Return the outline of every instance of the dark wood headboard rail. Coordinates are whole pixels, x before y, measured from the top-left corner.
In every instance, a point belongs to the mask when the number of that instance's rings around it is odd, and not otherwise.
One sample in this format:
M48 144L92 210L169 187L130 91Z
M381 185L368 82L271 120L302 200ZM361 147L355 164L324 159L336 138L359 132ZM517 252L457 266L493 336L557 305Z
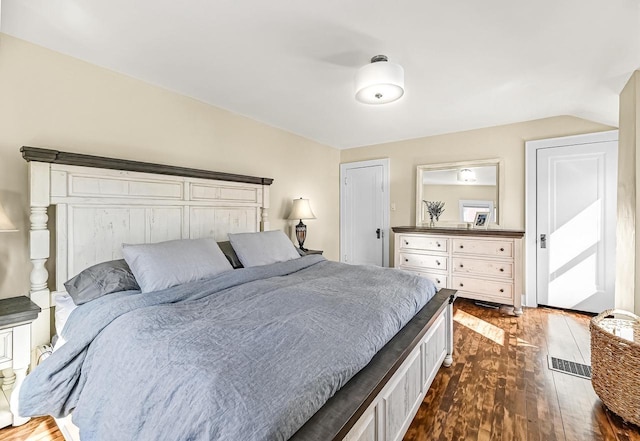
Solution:
M168 175L225 181L264 185L272 185L273 178L257 177L205 170L128 160L81 154L60 151L51 149L23 146L20 150L24 159L28 162L32 161L39 162L108 169Z

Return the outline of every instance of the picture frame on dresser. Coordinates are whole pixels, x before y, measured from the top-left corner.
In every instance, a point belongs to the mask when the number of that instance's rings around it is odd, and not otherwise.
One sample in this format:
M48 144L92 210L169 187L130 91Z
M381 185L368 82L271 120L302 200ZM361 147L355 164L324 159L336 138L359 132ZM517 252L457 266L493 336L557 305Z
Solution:
M476 229L487 229L489 224L490 216L491 213L487 211L479 211L475 213L475 217L474 221L473 226Z

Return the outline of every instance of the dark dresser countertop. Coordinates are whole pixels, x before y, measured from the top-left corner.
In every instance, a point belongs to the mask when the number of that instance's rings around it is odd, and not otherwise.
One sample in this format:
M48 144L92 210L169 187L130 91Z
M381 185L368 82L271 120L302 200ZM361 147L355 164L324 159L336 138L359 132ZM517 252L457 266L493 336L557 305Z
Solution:
M393 233L415 233L430 234L453 235L468 235L494 237L519 238L524 237L525 232L522 230L498 229L488 229L480 228L474 229L458 228L436 227L399 226L397 227L392 227Z

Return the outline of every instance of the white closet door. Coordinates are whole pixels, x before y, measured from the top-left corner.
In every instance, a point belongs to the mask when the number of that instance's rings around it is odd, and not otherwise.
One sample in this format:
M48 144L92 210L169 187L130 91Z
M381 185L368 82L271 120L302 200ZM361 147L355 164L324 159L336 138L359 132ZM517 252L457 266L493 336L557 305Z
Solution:
M539 304L592 312L598 312L614 306L616 226L617 166L617 142L610 141L585 144L546 148L537 150L537 292Z
M368 264L380 266L388 266L388 211L386 181L387 183L385 166L368 161L363 163L343 164L341 176L341 261L353 264Z

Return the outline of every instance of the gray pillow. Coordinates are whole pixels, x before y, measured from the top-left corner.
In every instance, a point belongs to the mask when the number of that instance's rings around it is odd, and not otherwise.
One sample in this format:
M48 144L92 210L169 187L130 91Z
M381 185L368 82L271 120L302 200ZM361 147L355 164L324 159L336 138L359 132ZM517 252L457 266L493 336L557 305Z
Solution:
M84 270L64 284L65 288L75 304L80 305L105 295L117 292L132 290L141 290L125 260L117 260L100 263Z
M243 266L234 250L229 241L222 242L217 243L223 253L231 265L235 269L243 268Z
M198 239L193 240L183 239L151 244L145 244L135 245L123 244L123 254L143 292L151 292L210 277L233 269L231 265L218 246L214 239Z
M285 234L279 230L254 233L247 233L229 234L229 240L239 259L242 263L244 267L250 267L264 265L301 258L293 244Z

